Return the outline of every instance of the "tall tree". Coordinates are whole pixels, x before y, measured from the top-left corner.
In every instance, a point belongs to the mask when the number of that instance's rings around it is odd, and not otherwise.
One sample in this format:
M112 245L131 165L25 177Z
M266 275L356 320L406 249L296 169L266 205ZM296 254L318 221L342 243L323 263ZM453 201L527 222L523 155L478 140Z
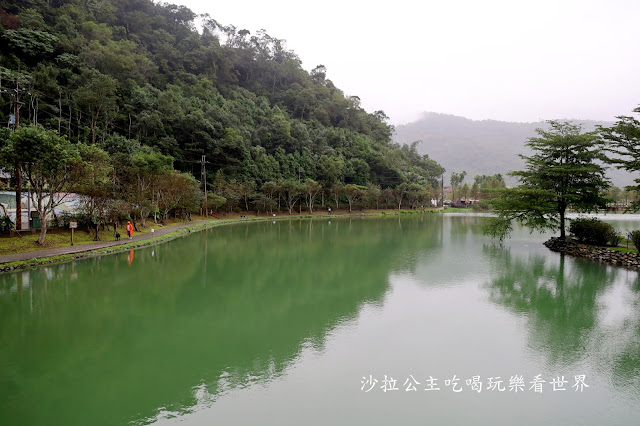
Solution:
M300 198L300 197L303 192L301 185L295 180L290 179L282 182L280 186L283 197L288 210L291 215L294 207Z
M256 187L256 183L253 181L242 182L242 183L238 184L238 194L244 202L246 211L249 212L249 200L255 197Z
M44 244L48 227L47 218L65 198L63 192L70 184L69 180L81 162L76 146L71 144L66 138L61 137L54 131L47 131L40 127L30 126L23 126L13 132L0 154L4 164L20 164L22 171L32 189L32 200L41 220L41 231L37 242L40 246Z
M402 183L396 186L393 192L394 196L394 199L397 204L399 212L401 209L402 203L408 191L409 187L409 185L405 182Z
M156 177L159 181L157 185L157 191L159 202L159 206L162 210L162 220L165 221L167 220L171 211L182 203L186 198L194 198L199 201L199 184L192 175L173 171ZM195 198L192 194L196 194Z
M517 188L501 190L501 198L493 200L493 206L497 213L497 217L491 218L484 232L502 239L510 233L513 220L533 229L542 230L560 230L560 238L565 238L565 217L568 207L584 213L605 205L606 199L600 194L611 185L605 177L605 168L598 162L603 158L602 149L597 132L581 133L581 126L549 120L550 130L537 129L538 137L530 138L526 144L535 153L529 157L521 155L526 164L525 170L513 172L512 175L519 178L520 184Z
M312 214L313 212L313 207L315 198L319 192L323 190L322 185L315 181L311 179L307 179L304 185L305 192L308 199L309 213Z
M339 201L344 192L344 185L341 183L336 183L330 188L330 192L333 197L336 204L336 209L339 209Z
M79 166L75 168L71 190L80 195L81 209L86 216L87 226L95 231L94 240L99 240L99 225L101 220L106 212L109 203L109 199L113 194L113 187L112 183L109 179L113 172L113 167L107 153L95 145L77 144L78 152L82 161Z
M452 172L450 180L450 184L452 185L452 201L455 202L455 193L457 189L459 189L460 186L464 180L466 176L466 171L462 171L461 173Z
M494 190L501 188L505 188L506 186L504 179L501 174L496 174L491 176L485 175L477 175L474 177L474 181L473 185L470 190L471 194L474 199L483 199L490 198Z
M608 158L608 162L620 168L628 171L632 173L636 173L640 171L640 121L634 117L626 116L619 116L615 125L607 128L599 127L600 134L607 144L607 150L615 155ZM628 190L640 190L640 177L633 180L637 185L627 187ZM640 206L636 203L631 203L636 211ZM634 109L634 113L640 113L640 107Z
M366 192L366 188L363 186L353 184L349 184L344 187L344 192L348 202L349 206L349 211L351 214L352 210L353 204L361 198Z
M425 205L428 194L426 187L422 185L418 184L410 184L407 189L407 193L406 195L412 209L415 209L422 205L423 206Z
M375 207L377 210L379 207L379 203L382 193L382 191L379 185L374 185L370 183L367 185L366 194L367 205L371 208Z

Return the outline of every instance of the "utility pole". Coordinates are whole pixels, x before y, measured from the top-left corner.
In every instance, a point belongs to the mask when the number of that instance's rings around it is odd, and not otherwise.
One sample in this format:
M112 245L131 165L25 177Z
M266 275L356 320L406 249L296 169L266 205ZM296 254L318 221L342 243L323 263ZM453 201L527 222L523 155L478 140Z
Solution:
M20 231L22 228L22 219L21 198L22 186L20 165L18 161L15 164L16 188L16 231ZM20 90L18 77L16 77L16 85L15 94L14 111L15 121L14 132L19 126L19 115L20 103L19 96Z
M204 188L204 201L205 217L209 218L208 217L208 211L207 196L206 175L206 156L202 154L201 163L201 181L203 182Z
M302 170L303 169L299 168L299 186L301 183L301 174ZM300 196L299 207L299 214L301 214L301 208L302 200Z
M444 209L444 173L441 177L441 205Z

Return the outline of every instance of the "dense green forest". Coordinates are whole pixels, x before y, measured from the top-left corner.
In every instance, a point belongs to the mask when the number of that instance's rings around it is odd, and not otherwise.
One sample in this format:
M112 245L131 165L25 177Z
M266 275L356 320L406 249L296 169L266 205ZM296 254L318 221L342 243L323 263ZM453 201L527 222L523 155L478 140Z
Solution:
M315 181L329 197L331 186L343 184L373 187L382 190L402 185L435 188L444 170L439 164L417 151L416 146L391 143L393 129L383 111L368 113L361 107L358 96L347 96L328 79L326 67L319 65L308 73L295 53L286 49L285 42L260 31L254 34L230 25L223 25L209 16L198 16L186 7L146 0L4 0L0 7L0 122L8 123L17 98L20 102L19 125L39 125L57 132L73 143L97 145L111 155L131 153L131 147L150 147L160 154L171 157L175 168L200 178L202 155L206 156L209 185L229 203L241 204L243 194L230 194L231 188L246 183L256 191L251 201L256 202L266 183Z

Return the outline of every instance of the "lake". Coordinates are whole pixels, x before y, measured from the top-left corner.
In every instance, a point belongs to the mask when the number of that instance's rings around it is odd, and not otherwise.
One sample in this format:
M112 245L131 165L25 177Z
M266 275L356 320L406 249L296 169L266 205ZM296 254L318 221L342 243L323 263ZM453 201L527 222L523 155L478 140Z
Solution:
M124 424L265 425L512 424L543 425L636 425L640 423L640 285L637 272L559 255L541 245L549 236L517 228L502 246L481 233L482 216L424 214L385 217L266 221L215 227L158 246L0 276L0 418L3 425L113 425ZM640 229L640 216L603 216L621 231Z

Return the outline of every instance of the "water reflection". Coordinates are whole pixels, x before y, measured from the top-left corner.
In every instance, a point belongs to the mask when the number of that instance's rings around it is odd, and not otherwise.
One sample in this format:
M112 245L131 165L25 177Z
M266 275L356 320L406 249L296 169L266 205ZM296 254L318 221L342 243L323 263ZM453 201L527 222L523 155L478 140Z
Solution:
M580 363L591 366L607 377L612 385L621 389L623 393L640 395L640 296L637 272L555 254L549 256L512 254L508 248L484 245L483 254L491 260L494 271L488 287L491 301L527 318L529 346L544 357L547 363L560 370L571 364Z
M439 233L426 232L422 218L404 221L400 232L397 221L371 220L365 228L350 221L295 221L238 225L212 229L168 244L140 250L125 253L0 276L0 368L1 410L10 423L43 424L53 418L60 424L85 424L87 415L103 424L153 420L161 412L178 413L229 390L275 379L291 364L306 344L321 352L329 330L354 317L366 302L378 303L383 299L391 270L413 266L398 261L404 253L428 250L440 244ZM423 232L426 238L406 238L409 233ZM33 410L33 401L40 401L38 410Z

